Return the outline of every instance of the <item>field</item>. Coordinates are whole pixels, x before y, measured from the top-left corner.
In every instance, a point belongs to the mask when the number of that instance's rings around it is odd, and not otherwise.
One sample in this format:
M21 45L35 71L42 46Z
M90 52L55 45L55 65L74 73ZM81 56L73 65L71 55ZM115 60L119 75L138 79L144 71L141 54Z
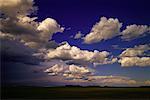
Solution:
M88 100L95 99L107 99L112 100L121 99L142 100L150 100L150 88L114 88L116 87L112 88L90 87L10 87L4 88L3 86L2 91L2 99L38 99L61 99L70 99L68 100L75 99L90 99Z

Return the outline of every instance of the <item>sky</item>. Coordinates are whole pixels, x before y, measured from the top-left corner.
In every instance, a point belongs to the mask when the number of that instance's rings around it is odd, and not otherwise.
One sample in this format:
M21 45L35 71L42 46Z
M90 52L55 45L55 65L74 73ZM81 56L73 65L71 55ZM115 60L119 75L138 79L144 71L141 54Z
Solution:
M2 84L9 85L19 85L42 86L54 86L75 85L92 86L90 85L107 86L131 86L150 85L150 25L149 0L122 0L124 1L112 0L60 0L0 0L1 27L0 28L1 52L1 62Z

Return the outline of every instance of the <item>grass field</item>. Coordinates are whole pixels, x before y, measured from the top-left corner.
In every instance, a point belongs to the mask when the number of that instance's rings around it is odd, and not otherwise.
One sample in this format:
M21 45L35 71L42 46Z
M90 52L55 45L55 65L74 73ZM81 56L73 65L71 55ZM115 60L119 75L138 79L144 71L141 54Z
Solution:
M150 88L109 88L91 87L10 87L4 88L3 86L2 91L2 99L20 99L18 98L25 99L70 99L68 100L73 99L110 99L108 100L115 99L130 99L139 100L137 99L146 100L150 100Z

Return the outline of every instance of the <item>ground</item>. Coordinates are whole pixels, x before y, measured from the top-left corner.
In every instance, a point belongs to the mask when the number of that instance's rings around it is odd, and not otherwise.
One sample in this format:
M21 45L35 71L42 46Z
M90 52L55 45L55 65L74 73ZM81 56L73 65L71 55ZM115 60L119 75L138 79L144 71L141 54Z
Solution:
M20 99L18 98L25 99L70 99L68 100L73 99L107 99L111 100L118 99L130 99L139 100L137 99L144 100L150 100L150 89L149 87L141 88L132 88L134 87L126 88L118 88L112 87L114 88L106 87L105 88L99 87L2 87L2 99Z

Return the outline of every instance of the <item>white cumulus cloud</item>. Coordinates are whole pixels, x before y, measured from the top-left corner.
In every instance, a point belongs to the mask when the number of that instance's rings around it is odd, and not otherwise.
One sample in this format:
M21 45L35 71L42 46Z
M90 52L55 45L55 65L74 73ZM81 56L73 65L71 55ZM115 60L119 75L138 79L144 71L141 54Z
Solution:
M137 83L136 81L131 79L127 77L119 76L114 76L110 75L112 76L90 76L89 79L90 80L94 82L95 83L103 85L117 85L122 84L133 85Z
M150 80L147 80L143 83L146 85L150 85Z
M150 57L122 57L119 61L120 64L121 62L121 66L126 67L138 66L141 67L150 66Z
M139 37L145 35L145 34L150 32L150 27L146 25L140 25L132 24L134 25L130 25L126 27L126 29L121 32L121 38L124 40L128 41Z
M149 50L150 50L150 45L146 44L142 45L135 46L134 48L128 48L121 53L120 56L121 57L131 57L140 56L144 56L145 54L143 53Z
M61 64L56 64L51 67L45 70L44 72L48 73L48 75L53 75L51 76L56 75L64 76L66 79L81 79L85 77L87 77L88 74L91 74L91 72L87 67L83 67L75 65L71 65Z
M46 18L45 20L41 22L37 28L39 31L43 31L40 35L42 38L47 39L51 39L53 34L57 32L63 32L64 30L64 28L63 27L59 27L61 26L56 22L57 21L51 18Z
M147 53L148 50L150 50L150 46L147 44L143 44L145 45L140 45L136 46L133 48L128 48L122 52L119 56L120 56L120 60L117 62L121 63L121 66L126 67L138 66L141 67L150 66L150 58Z
M103 40L111 39L112 37L117 36L120 31L121 26L122 28L122 23L120 23L118 19L115 19L111 18L107 19L106 17L101 17L100 21L93 26L91 32L84 37L84 43L90 44L93 43L99 42Z
M64 44L60 46L55 49L52 49L48 50L48 52L46 58L49 59L56 59L69 60L73 60L78 62L81 63L85 62L90 63L96 63L107 64L108 61L110 64L110 59L108 57L110 53L106 51L102 51L100 52L96 50L94 50L94 52L86 50L82 50L79 48L75 46L71 46L67 43Z

